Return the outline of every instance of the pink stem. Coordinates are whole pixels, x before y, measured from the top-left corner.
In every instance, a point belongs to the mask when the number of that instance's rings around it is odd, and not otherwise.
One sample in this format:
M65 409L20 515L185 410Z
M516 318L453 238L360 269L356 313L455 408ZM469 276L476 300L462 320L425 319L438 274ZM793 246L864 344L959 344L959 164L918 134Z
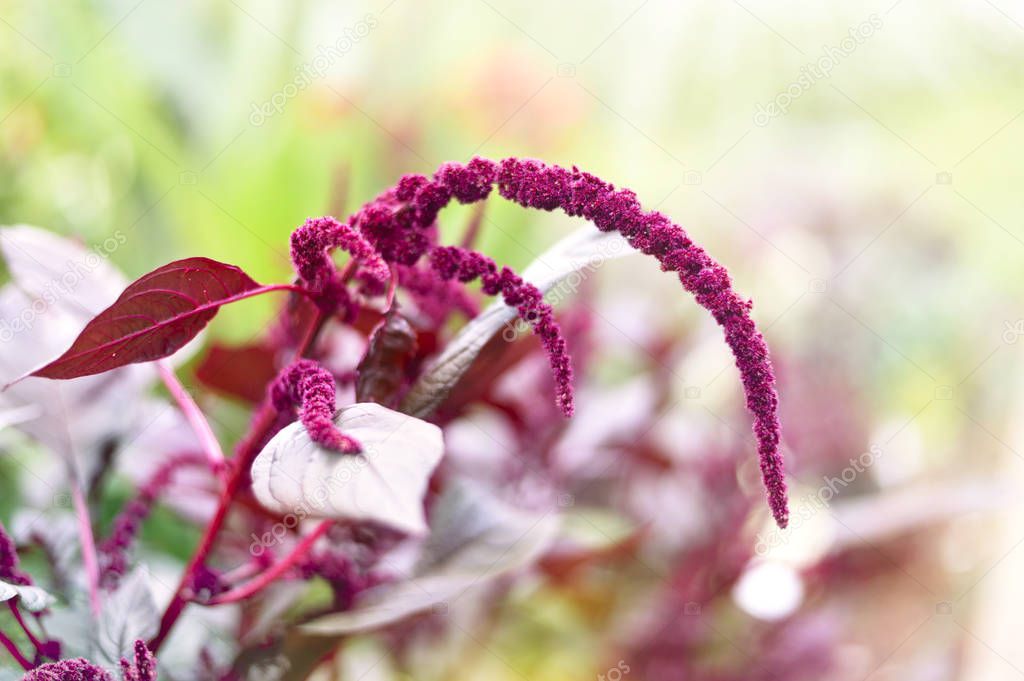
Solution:
M31 670L33 667L32 663L20 652L16 646L7 636L0 632L0 642L9 652L20 665L26 670Z
M99 571L96 547L92 530L88 506L77 479L73 478L71 482L72 498L76 513L83 560L89 590L90 604L94 614L99 616L100 612L99 583Z
M189 393L181 383L167 360L156 361L157 370L165 385L176 402L198 438L210 464L215 473L222 472L225 459L220 445L210 426L208 421Z
M221 594L207 601L207 605L217 605L235 602L250 597L267 586L293 566L306 555L315 542L327 532L334 521L329 519L323 521L286 556L257 577L242 585Z

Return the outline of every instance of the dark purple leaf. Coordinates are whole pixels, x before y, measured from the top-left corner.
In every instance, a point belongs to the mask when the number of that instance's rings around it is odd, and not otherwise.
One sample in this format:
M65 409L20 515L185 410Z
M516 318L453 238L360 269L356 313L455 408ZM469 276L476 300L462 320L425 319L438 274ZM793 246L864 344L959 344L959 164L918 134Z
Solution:
M270 291L291 288L287 286L261 286L237 267L206 258L197 257L172 262L151 272L132 283L113 304L90 321L67 351L60 357L28 375L56 379L69 379L103 372L132 363L150 361L169 356L195 337L216 313L220 306Z

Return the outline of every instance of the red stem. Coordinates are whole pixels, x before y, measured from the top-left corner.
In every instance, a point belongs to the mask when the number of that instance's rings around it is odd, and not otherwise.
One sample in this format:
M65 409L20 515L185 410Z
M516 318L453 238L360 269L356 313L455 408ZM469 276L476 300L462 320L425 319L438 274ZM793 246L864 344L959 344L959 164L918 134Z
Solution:
M318 539L324 535L331 527L334 521L329 519L323 521L286 556L257 577L242 585L221 594L207 601L206 605L217 605L235 602L250 597L267 586L293 566L305 556Z
M231 506L245 479L252 462L258 454L260 445L276 422L278 412L265 400L248 434L239 445L236 456L230 461L230 475L220 496L218 506L183 574L175 593L165 611L157 634L149 643L150 650L155 654L165 640L187 603L186 592L198 569L202 566L213 547L216 538L226 519ZM319 312L296 351L295 358L301 358L308 350L328 318L323 312Z
M8 605L16 620L23 630L34 647L40 652L42 644L29 628L24 620L18 607L17 608L16 600L13 599L8 601Z
M0 631L0 644L2 644L22 667L25 670L31 670L33 667L32 663L25 657L11 640Z

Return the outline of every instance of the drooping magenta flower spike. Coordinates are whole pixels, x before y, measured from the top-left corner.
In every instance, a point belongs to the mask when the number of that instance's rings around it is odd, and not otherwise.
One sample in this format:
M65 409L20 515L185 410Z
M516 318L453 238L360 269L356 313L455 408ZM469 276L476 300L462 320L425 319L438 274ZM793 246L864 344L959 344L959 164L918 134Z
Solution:
M300 360L283 369L270 387L270 396L273 406L280 412L286 412L297 408L299 417L313 441L329 449L348 454L360 453L362 447L356 440L340 432L333 421L336 410L336 389L333 375L313 360Z
M788 511L783 461L779 451L780 429L775 378L764 339L750 317L751 303L734 292L728 272L690 239L685 231L660 212L644 211L632 190L618 189L589 173L550 165L538 161L509 158L498 163L476 157L466 164L446 163L430 179L422 175L409 175L354 214L348 224L359 230L386 262L411 266L427 255L434 271L445 280L469 281L480 277L485 294L500 295L534 327L550 357L558 392L558 404L568 414L572 409L571 370L561 333L539 291L506 268L499 271L491 260L468 250L437 245L435 220L440 210L454 198L463 204L484 200L496 185L501 196L525 207L548 211L560 209L570 216L583 216L602 231L619 231L634 248L657 259L664 271L676 272L683 286L721 325L743 380L748 410L752 412L762 474L773 516L780 527L788 525Z

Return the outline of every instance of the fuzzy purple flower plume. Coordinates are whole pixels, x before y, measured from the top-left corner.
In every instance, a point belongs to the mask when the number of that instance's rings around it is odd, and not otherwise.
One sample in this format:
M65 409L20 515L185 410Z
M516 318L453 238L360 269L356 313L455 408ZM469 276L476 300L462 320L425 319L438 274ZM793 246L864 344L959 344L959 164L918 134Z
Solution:
M480 278L484 294L499 295L532 326L549 356L556 387L558 405L567 416L573 412L572 371L566 345L552 311L539 290L507 268L498 268L490 258L464 248L438 245L435 217L453 198L464 204L484 200L496 185L501 196L524 207L548 211L557 209L590 220L600 231L619 231L635 249L657 258L663 270L675 272L683 285L722 327L744 384L747 407L753 416L761 469L773 516L781 528L789 523L783 462L780 452L780 429L775 378L764 339L750 317L751 303L734 292L728 272L689 238L686 232L663 214L643 209L632 190L618 189L589 173L511 157L498 163L476 157L466 164L446 163L431 177L410 174L354 214L349 222L386 262L412 268L426 255L431 269L443 281L467 282ZM312 254L295 252L293 239L293 256L299 265L323 253L326 242ZM365 244L348 237L354 258L360 260ZM381 266L370 258L369 279L384 275ZM332 226L331 234L349 234L347 226ZM299 268L304 277L314 268ZM341 243L341 238L331 238L330 245Z

